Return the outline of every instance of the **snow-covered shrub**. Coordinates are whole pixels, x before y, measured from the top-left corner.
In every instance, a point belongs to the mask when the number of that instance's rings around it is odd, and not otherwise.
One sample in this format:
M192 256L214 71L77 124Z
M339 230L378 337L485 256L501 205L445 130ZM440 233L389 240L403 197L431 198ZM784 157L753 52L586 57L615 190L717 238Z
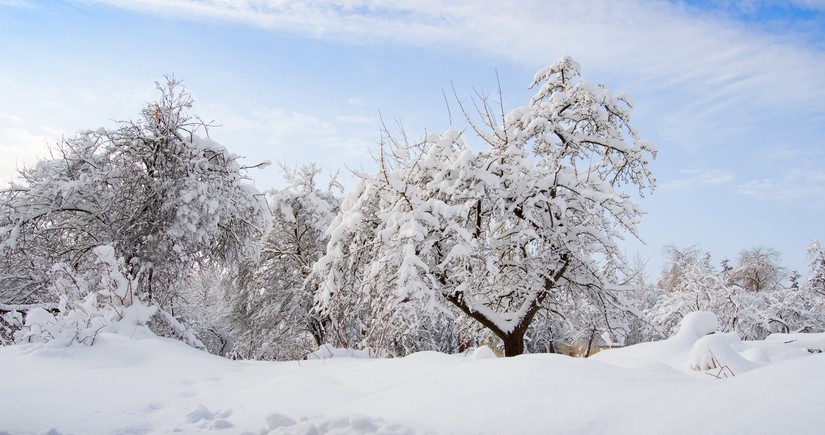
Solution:
M158 307L156 323L172 330L181 330L171 313L171 307L194 270L211 264L232 265L244 257L255 256L256 242L267 229L269 214L259 193L249 182L235 154L208 138L208 125L188 113L194 101L177 80L169 77L165 84L156 83L161 96L142 110L139 121L120 122L117 128L84 131L51 147L52 158L20 171L19 179L0 191L0 304L58 303L63 290L80 284L59 282L65 277L54 270L62 269L68 277L83 277L91 287L98 288L89 280L96 276L111 280L107 285L113 290L107 295L94 290L79 290L84 296L67 298L68 309L89 294L97 294L96 298L138 298L145 304ZM104 245L115 251L122 262L117 268L98 258L94 248ZM135 291L122 295L116 294L121 277L110 273L120 269ZM125 309L132 303L125 300L120 302ZM47 318L38 312L34 318Z
M136 279L127 275L126 266L122 258L117 258L114 249L110 246L100 246L92 250L101 268L89 268L86 272L79 272L61 264L55 265L50 293L60 301L52 310L41 307L34 307L26 311L24 320L14 335L15 342L54 342L61 345L69 345L76 342L87 345L93 344L98 332L119 323L118 328L135 328L144 326L157 309L146 307L136 293Z
M23 326L23 321L24 321L22 313L13 307L5 305L0 305L0 346L8 345L14 342L14 333L20 330Z

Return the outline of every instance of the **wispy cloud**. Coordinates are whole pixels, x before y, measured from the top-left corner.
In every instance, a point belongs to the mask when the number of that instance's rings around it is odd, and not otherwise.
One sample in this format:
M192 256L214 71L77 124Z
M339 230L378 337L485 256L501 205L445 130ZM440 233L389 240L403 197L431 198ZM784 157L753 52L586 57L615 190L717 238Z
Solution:
M725 184L735 180L734 174L716 169L687 169L679 172L680 177L660 184L660 189L666 191L680 190L687 189Z
M28 1L24 0L0 0L0 7L7 6L12 7L25 8L29 8L34 7Z
M749 181L738 187L737 191L742 194L754 197L761 200L800 201L806 201L819 207L825 206L825 174L822 170L806 169L791 169L775 177Z
M96 0L124 8L179 18L229 21L311 37L350 41L357 44L401 43L507 60L534 70L567 53L581 61L590 77L607 77L653 108L654 122L671 135L665 138L684 145L708 146L707 135L694 126L702 125L717 132L720 141L735 137L761 123L765 112L781 107L805 117L825 117L825 87L821 86L821 77L825 77L825 54L805 44L803 35L773 35L731 19L668 2L594 0L586 2L575 0L523 0L516 5L495 0L443 2L439 0L335 0L300 2L250 0L236 3L222 0ZM820 0L797 0L801 7L818 9L824 6Z
M313 161L322 167L344 169L342 162L355 161L365 161L369 159L369 150L375 140L377 128L361 119L355 122L347 117L332 115L327 118L318 115L272 106L262 106L238 108L215 102L201 105L199 110L219 120L220 128L210 129L210 136L253 163L266 159L284 161L289 164L306 163L307 155L313 155ZM256 173L256 180L262 182L261 186L269 187L278 185L282 181L276 168L267 168L266 173ZM341 175L347 177L348 173Z
M19 116L0 112L0 158L0 186L11 180L17 173L18 169L32 165L40 158L44 157L48 151L46 146L47 142L55 140L61 133L58 129L41 125L27 120Z
M790 0L790 3L803 8L811 10L825 11L825 0Z

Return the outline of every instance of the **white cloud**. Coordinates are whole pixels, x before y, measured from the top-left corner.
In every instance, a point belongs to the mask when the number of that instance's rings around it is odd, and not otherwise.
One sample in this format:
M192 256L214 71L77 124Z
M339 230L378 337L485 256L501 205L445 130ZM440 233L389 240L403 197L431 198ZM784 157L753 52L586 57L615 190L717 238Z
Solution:
M15 7L22 8L31 8L32 6L28 1L24 0L0 0L0 7L5 6Z
M737 189L739 193L762 200L799 201L806 201L820 207L825 206L825 171L814 169L791 169L776 177L749 181L743 184Z
M730 173L716 169L688 169L679 171L680 177L676 179L665 182L660 185L660 189L665 191L670 190L680 190L700 187L720 185L728 183L734 180L734 175Z
M363 98L355 97L352 97L348 98L346 103L349 105L354 106L362 106L366 104L366 100Z
M821 11L825 11L825 0L790 0L790 4L791 3L799 7L805 8L805 9Z
M328 117L272 106L240 107L211 102L198 105L198 112L209 113L212 118L219 120L220 127L209 130L211 137L246 158L246 162L253 164L266 159L286 162L290 165L312 162L319 164L323 168L345 170L343 161L369 161L369 152L378 133L363 122L350 122L357 117L338 116L332 115ZM282 181L277 167L271 167L255 174L256 181L266 188L279 185ZM341 176L348 182L348 174L344 171Z
M307 36L368 44L397 43L431 47L438 50L503 59L534 70L568 53L585 65L585 76L614 81L651 109L653 123L665 130L668 142L708 146L707 133L696 129L697 124L716 132L720 141L739 136L758 125L765 113L781 109L810 117L825 115L825 87L821 86L821 77L825 77L825 55L806 45L804 35L772 35L714 14L668 2L594 0L585 2L574 0L523 0L517 4L495 0L443 2L439 0L336 0L301 2L250 0L241 2L218 0L96 0L129 9L175 17L230 21ZM814 9L821 1L799 0Z
M39 159L45 157L48 152L47 143L58 139L62 132L53 127L35 125L20 117L0 112L0 185L15 178L18 170L26 166L31 166Z

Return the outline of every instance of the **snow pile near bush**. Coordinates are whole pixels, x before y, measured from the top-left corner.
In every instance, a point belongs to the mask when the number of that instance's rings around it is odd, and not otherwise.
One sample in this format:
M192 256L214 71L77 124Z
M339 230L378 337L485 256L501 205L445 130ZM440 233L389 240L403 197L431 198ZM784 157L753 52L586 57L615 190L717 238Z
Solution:
M707 312L687 316L679 332L668 340L601 352L588 360L548 354L525 355L513 358L495 358L490 349L481 347L470 353L451 355L424 351L401 359L341 357L339 350L327 349L335 358L285 362L232 361L210 355L175 341L140 333L130 336L101 331L93 346L60 347L37 343L0 347L0 371L3 375L3 393L0 397L0 434L132 433L316 434L385 433L404 434L427 433L473 434L522 433L680 434L711 433L815 433L825 426L825 415L816 399L825 388L825 355L807 351L825 340L822 334L778 336L759 342L743 342L729 334L714 333L716 320ZM722 365L731 369L718 376Z
M778 334L763 341L742 341L736 333L722 333L717 331L717 317L711 312L693 312L684 317L677 334L665 340L641 344L622 349L616 349L594 355L592 359L624 367L630 367L648 364L665 364L677 369L703 372L716 377L731 377L763 366L790 359L809 356L808 347L821 348L825 342L825 338L814 338L818 336L825 337L825 334Z

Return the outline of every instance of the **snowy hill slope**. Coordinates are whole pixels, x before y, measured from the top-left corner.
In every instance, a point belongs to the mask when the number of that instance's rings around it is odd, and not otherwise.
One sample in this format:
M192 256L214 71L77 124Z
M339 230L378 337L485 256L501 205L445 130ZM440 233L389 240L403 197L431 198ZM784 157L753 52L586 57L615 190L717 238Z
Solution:
M342 358L293 362L243 362L226 360L189 348L181 343L140 333L130 336L103 333L94 346L55 347L47 345L19 345L0 348L2 391L0 398L0 433L123 434L216 432L223 433L607 433L611 434L668 433L818 433L825 425L825 415L817 398L825 388L825 356L786 343L787 337L748 344L722 333L704 337L708 318L691 325L669 340L607 351L589 359L540 354L501 359L479 349L476 354L448 355L426 352L399 359L364 359ZM690 370L689 366L701 361L706 337L716 337L710 348L723 366L725 357L736 356L724 379L717 379L718 367L704 372ZM806 344L823 342L821 337L808 337Z

